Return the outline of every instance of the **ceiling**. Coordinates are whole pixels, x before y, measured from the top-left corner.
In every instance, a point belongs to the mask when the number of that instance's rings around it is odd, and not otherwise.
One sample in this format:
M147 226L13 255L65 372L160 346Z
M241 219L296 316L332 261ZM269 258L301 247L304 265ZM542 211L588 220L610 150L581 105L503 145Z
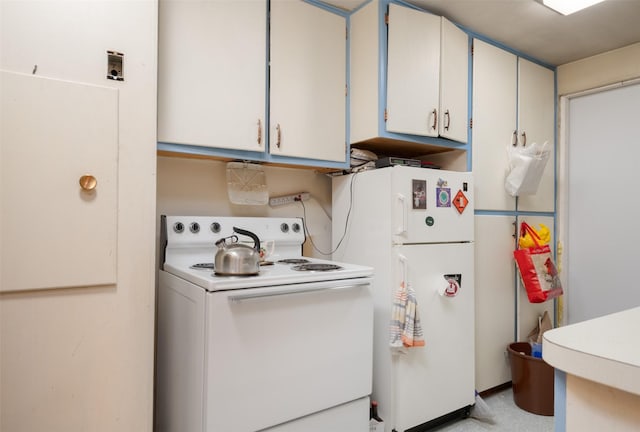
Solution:
M632 44L640 41L640 0L608 0L568 16L564 16L544 6L536 0L409 0L408 2L436 14L444 16L469 30L510 47L526 55L550 65L556 66ZM326 2L350 11L365 2L364 0L326 0Z

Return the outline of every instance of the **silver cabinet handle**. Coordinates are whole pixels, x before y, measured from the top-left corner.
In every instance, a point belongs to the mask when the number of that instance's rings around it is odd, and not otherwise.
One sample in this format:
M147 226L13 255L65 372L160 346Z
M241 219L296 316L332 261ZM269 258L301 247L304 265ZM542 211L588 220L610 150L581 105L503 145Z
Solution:
M523 131L521 135L522 137L522 146L526 146L526 132Z
M277 137L276 145L279 149L281 146L281 127L279 123L276 125Z
M437 126L437 111L435 108L432 112L433 118L434 119L433 122L432 129L435 130L436 130Z
M517 130L514 130L512 137L512 146L517 146L517 140L518 142L517 134Z
M370 279L366 282L337 286L314 286L305 288L303 287L299 287L277 291L273 291L264 293L256 293L232 295L228 297L228 301L234 303L249 300L290 295L311 293L325 291L335 291L353 289L362 287L366 287L370 285Z
M446 110L444 116L445 114L446 122L444 128L445 131L448 131L450 126L450 114L449 110Z
M262 139L262 128L261 121L259 118L257 123L258 129L257 144L260 145L261 145Z

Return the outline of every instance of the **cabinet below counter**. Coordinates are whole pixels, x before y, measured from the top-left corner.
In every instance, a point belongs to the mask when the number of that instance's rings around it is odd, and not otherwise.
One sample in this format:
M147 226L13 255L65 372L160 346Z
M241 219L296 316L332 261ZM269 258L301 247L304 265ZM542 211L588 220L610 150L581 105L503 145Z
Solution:
M565 385L556 386L556 431L599 430L634 431L640 430L640 349L637 332L640 327L640 307L550 330L545 332L543 342L543 357L546 362L556 368L556 381L566 379ZM558 411L566 415L558 415ZM559 421L567 424L558 424Z

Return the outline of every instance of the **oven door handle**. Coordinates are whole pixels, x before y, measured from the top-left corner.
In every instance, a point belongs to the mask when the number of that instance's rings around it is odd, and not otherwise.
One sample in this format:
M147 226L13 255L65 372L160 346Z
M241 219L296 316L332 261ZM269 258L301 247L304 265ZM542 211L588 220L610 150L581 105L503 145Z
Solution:
M228 297L228 301L233 303L250 300L273 297L299 294L314 293L322 291L333 291L353 289L363 287L367 287L370 285L370 281L360 283L347 285L333 286L312 287L304 288L300 287L284 290L274 291L263 293L256 293L232 295Z

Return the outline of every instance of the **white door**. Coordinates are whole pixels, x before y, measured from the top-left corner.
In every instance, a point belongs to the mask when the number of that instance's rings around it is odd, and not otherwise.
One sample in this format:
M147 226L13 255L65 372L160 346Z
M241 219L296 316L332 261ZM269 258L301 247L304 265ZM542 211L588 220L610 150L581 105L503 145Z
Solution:
M210 1L184 1L160 0L159 7L158 98L158 141L163 142L264 152L266 141L265 109L266 99L266 62L267 8L266 1L238 1L232 0Z
M545 141L551 150L551 155L546 166L536 194L523 196L518 198L518 211L542 211L553 212L555 208L555 84L553 71L524 59L520 58L518 62L518 145L523 146L534 143L543 144Z
M297 157L342 162L346 160L346 23L344 18L313 5L301 1L271 0L270 23L270 123L269 150L272 155Z
M569 98L565 123L567 138L562 166L566 180L563 187L562 236L565 242L562 277L565 282L567 323L572 324L640 305L640 292L635 282L635 269L638 264L636 246L640 241L640 232L637 228L637 212L632 202L638 178L638 157L640 153L636 132L640 102L640 84L636 82L629 85L601 90L597 92Z
M515 199L506 192L504 185L505 176L508 171L507 147L516 141L517 56L477 39L474 41L473 72L473 98L472 163L475 180L476 209L489 210L515 210Z
M395 243L431 243L473 240L473 206L474 202L472 176L470 173L403 167L388 168L391 173L391 185L392 225Z
M403 280L414 289L417 301L417 308L424 334L425 346L409 348L406 354L395 356L392 367L395 380L393 387L396 394L396 422L392 427L402 431L474 403L475 398L474 365L474 273L473 243L465 244L415 245L396 247L397 256L400 261L399 282ZM459 287L448 296L444 293L450 288L448 279L457 278Z
M468 90L469 38L467 34L450 21L443 17L441 21L441 62L440 85L440 119L438 123L440 136L464 143L467 143L468 121Z
M439 103L440 51L440 17L435 15L390 3L389 8L387 84L387 131L427 136L438 136Z
M514 285L515 273L513 254L515 247L515 216L480 215L475 217L475 330L476 390L483 391L511 381L510 367L507 356L505 355L508 344L515 341L515 324L516 292Z

